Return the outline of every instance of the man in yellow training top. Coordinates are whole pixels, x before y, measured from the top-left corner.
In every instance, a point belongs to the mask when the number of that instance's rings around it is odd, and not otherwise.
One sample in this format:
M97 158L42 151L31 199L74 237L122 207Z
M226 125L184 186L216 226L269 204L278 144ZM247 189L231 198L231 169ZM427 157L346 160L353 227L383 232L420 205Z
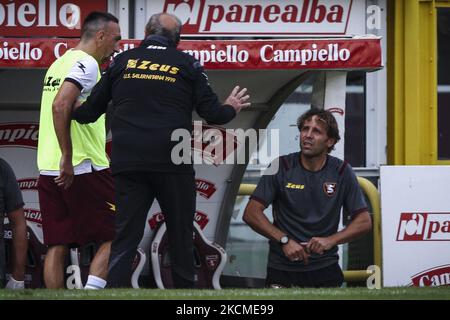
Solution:
M68 51L51 65L45 77L41 104L40 127L38 146L38 167L40 172L38 191L43 223L44 242L48 247L44 265L44 281L47 288L64 288L64 264L69 248L80 246L92 242L101 244L90 266L90 273L85 289L102 289L106 286L107 268L111 242L114 237L114 187L105 150L106 133L104 117L99 118L96 122L88 125L82 125L70 120L73 104L85 100L100 77L99 65L118 50L118 42L121 38L118 19L109 13L91 12L84 21L81 32L81 40L75 48Z

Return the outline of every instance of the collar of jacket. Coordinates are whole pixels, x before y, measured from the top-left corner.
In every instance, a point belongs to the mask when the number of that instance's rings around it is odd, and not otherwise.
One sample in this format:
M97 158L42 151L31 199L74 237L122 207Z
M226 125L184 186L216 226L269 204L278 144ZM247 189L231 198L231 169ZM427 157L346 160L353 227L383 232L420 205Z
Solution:
M151 44L164 45L162 46L172 47L176 47L176 45L172 41L167 38L163 36L157 35L150 35L141 42L140 46L147 46Z

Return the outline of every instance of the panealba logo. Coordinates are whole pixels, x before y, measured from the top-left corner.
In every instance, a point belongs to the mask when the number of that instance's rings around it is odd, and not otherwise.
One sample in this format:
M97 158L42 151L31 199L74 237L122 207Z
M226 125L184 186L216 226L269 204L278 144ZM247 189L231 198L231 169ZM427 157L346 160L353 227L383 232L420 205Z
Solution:
M162 0L152 1L152 5L158 6L158 2L163 2L162 11L174 14L179 17L183 25L183 33L188 34L236 34L272 33L289 34L310 34L325 33L344 34L346 29L351 11L352 1L344 0L281 1L257 1L253 0L237 1L194 0Z
M438 213L428 212L415 212L411 213L401 213L398 229L397 237L396 241L450 241L450 212L442 212Z
M331 197L332 196L336 193L336 189L337 183L331 182L325 182L323 185L323 189L325 193L326 194Z

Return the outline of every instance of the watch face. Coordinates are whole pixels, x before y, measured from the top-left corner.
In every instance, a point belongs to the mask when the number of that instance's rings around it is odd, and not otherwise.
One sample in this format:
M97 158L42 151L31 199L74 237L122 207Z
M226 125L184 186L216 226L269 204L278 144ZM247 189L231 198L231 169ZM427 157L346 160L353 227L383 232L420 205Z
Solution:
M280 242L282 244L287 244L289 240L290 239L286 236L282 236L284 237L281 237Z

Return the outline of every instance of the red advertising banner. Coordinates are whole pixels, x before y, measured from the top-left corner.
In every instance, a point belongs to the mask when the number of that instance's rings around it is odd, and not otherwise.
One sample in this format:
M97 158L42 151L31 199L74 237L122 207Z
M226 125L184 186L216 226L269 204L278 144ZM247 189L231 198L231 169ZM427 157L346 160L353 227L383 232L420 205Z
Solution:
M12 147L37 148L38 137L39 129L39 125L36 123L31 123L27 122L25 123L4 123L0 124L0 147Z
M380 38L360 38L356 39L319 39L297 40L228 40L206 41L181 41L179 49L191 54L203 64L206 69L229 70L242 69L253 70L278 69L377 69L382 67L382 58ZM69 48L73 47L78 43L78 39L58 39L0 38L0 68L46 68ZM121 51L130 49L139 45L140 40L122 40L120 46Z
M79 37L81 25L85 17L92 11L107 11L107 0L86 1L76 0L28 0L24 1L4 0L0 0L0 34L3 36L10 36L19 37L30 36L75 37Z
M426 270L422 272L411 277L412 283L415 287L433 286L437 286L450 285L450 265L443 265Z

